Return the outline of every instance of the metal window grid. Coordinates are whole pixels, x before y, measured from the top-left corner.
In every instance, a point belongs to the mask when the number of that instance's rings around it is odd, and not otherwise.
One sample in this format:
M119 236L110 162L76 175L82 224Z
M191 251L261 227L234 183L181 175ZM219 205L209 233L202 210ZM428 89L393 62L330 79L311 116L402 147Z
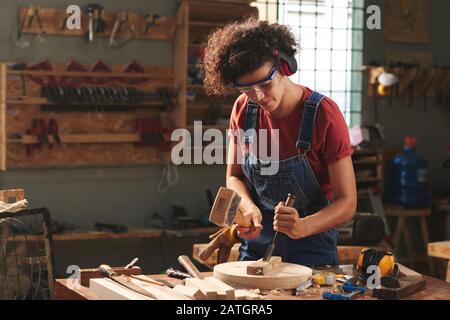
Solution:
M257 0L256 5L259 7L261 18L289 26L295 35L300 47L296 58L299 63L299 72L291 77L293 81L307 86L324 94L335 100L343 113L348 125L353 126L361 123L361 115L363 72L362 66L363 46L364 11L364 0Z

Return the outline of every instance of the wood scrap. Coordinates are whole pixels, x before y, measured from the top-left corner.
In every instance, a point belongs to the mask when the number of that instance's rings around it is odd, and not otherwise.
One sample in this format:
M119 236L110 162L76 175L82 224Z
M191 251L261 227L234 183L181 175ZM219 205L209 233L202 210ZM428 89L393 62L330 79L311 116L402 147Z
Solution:
M200 279L204 278L203 277L200 272L192 262L189 257L185 255L180 255L182 256L179 256L178 260L182 266L183 266L190 275L196 278Z
M415 278L422 279L423 277L423 275L413 270L408 268L405 266L401 264L397 264L398 266L400 275L405 276L411 278Z
M137 279L132 279L130 280L133 284L137 285L148 292L152 295L158 300L192 300L192 298L166 287L162 287L158 285L151 284Z
M151 298L140 294L124 287L107 278L100 278L96 279L90 279L89 287L93 294L97 296L102 299L109 300L152 300Z
M130 275L131 278L139 280L143 282L149 283L160 286L164 286L164 284L147 276L143 275Z
M202 279L194 278L188 278L186 279L185 280L185 285L193 288L197 288L200 289L205 296L206 300L216 300L218 297L217 289L213 287L203 280Z
M254 290L238 289L239 290L235 290L235 294L236 300L261 300L261 295L258 293L256 293L260 291L258 290Z
M278 267L281 263L282 262L281 257L271 257L270 261L264 261L261 259L247 266L247 274L250 275L265 275L269 273Z
M174 291L182 294L191 298L195 300L204 300L207 298L206 297L202 291L200 289L183 285L176 285L173 289Z
M206 277L204 280L210 285L217 288L218 290L218 294L223 295L224 295L226 300L234 300L235 298L235 289L227 284L213 277Z

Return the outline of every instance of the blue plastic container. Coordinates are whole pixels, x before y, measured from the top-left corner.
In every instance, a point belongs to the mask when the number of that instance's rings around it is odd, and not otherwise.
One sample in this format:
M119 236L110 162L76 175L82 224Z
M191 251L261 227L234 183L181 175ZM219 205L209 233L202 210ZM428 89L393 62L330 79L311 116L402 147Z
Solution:
M391 164L389 181L391 185L389 186L390 194L390 202L395 204L402 205L407 208L423 208L429 205L430 198L428 193L427 178L427 161L421 157L416 152L416 138L412 137L406 137L404 149L402 153L398 154L392 159Z

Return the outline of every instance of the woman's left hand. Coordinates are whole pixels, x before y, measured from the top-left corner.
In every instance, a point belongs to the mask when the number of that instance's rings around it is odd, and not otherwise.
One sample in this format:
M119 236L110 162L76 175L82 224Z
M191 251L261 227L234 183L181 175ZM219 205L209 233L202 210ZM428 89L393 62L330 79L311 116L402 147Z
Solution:
M305 220L301 219L296 209L291 207L286 207L284 203L280 202L275 208L275 215L273 225L275 231L283 233L293 239L299 239L303 238L307 236L306 231Z

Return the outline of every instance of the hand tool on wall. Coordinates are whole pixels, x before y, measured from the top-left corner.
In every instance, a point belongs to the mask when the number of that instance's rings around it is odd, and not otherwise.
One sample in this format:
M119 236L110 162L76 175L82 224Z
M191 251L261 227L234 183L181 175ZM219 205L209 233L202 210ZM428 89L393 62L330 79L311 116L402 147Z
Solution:
M189 258L189 257L185 255L182 255L178 257L179 264L180 263L192 277L200 279L203 279L203 277L200 272L195 266Z
M130 13L126 11L123 11L117 15L114 23L109 42L110 47L120 48L121 47L137 36L134 24L132 22ZM123 26L127 26L125 35L121 41L117 41L118 34L122 33Z
M97 59L93 65L91 67L89 71L92 72L111 72L112 74L112 70L106 63L99 59ZM103 85L108 83L114 80L114 78L112 77L107 77L103 78L97 77L93 77L88 79L89 82L94 85Z
M88 17L88 26L87 30L86 39L88 42L92 42L94 37L94 12L96 9L96 5L94 4L88 4L86 8L86 13Z
M263 261L270 261L270 257L271 258L276 245L277 235L278 237L278 232L275 232L272 242L268 247L266 251L264 256ZM285 206L288 207L293 207L295 203L296 199L296 197L292 194L288 194L287 201L286 199Z
M143 35L147 34L149 29L156 26L156 22L161 16L157 14L147 14L143 17L145 17L145 22L144 29L142 33Z
M30 29L33 25L36 20L39 30L38 39L42 42L44 41L43 36L45 34L45 30L43 28L41 19L39 6L29 6L20 20L18 33L16 40L16 45L21 48L29 47L30 42L23 38L23 31L25 28Z
M131 60L124 68L123 72L126 73L144 73L145 69L136 61L135 60ZM148 79L144 78L120 78L119 81L123 83L130 84L139 84L144 83L148 81Z
M93 18L94 19L93 24L94 33L99 34L103 33L105 32L106 24L104 14L104 8L101 4L96 4L95 6Z
M59 134L59 130L57 122L55 119L50 119L48 125L48 134L52 136L53 136L57 144L61 144L61 140ZM49 148L52 149L53 145L54 144L49 144Z
M104 276L131 290L141 294L155 299L156 297L150 293L148 291L137 285L132 282L130 277L122 275L120 277L115 271L114 273L113 269L108 265L103 264L98 267L100 273Z
M47 85L55 85L56 83L55 78L52 76L43 76L45 77L31 76L30 74L29 78L37 83L42 86ZM52 66L49 61L46 59L42 61L31 65L27 67L27 70L39 70L52 71Z

